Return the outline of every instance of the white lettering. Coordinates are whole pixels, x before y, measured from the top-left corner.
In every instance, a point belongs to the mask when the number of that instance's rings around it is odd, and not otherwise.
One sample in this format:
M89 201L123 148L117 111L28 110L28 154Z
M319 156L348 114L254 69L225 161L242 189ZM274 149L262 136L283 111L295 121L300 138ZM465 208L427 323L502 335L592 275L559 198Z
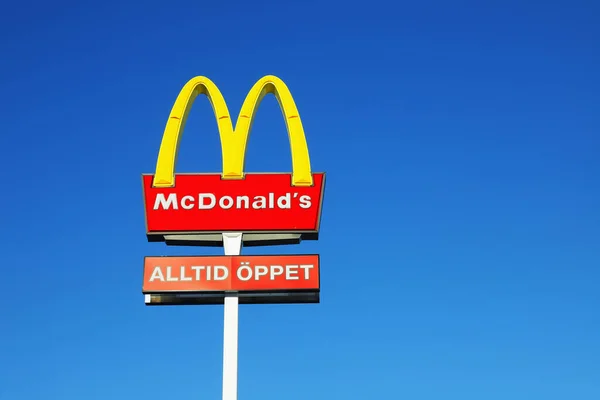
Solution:
M198 208L201 209L211 209L215 206L216 202L216 198L214 194L208 193L202 193L200 194L199 195L199 201ZM209 205L204 203L204 199L207 199L207 197L210 201Z
M214 280L223 280L227 279L229 272L226 266L214 266L215 271L214 272ZM221 274L219 274L219 271L221 271Z
M155 267L149 280L149 282L153 282L156 279L160 280L162 282L166 281L165 280L161 269L160 266L155 266Z
M181 266L180 269L180 281L192 281L192 277L187 277L185 274L185 266Z
M247 196L237 196L237 201L236 208L240 209L243 208L248 209L249 207L249 197ZM241 204L244 203L244 205Z
M275 279L275 276L278 276L283 274L284 270L282 266L276 265L272 265L271 268L270 275L270 279L273 280Z
M251 279L252 277L252 270L249 265L249 262L242 262L240 266L237 271L237 276L239 280L243 281L247 281ZM244 270L248 271L246 276L245 279L242 275L242 271Z
M263 196L255 196L254 199L252 207L255 209L262 209L266 208L266 198Z
M178 210L177 197L176 193L173 193L169 194L168 198L165 198L165 194L163 193L158 193L156 197L154 206L154 210L158 210L160 205L164 211L170 208L172 206L174 210Z
M292 193L286 193L277 197L275 193L271 192L264 196L255 196L239 195L235 196L229 195L225 195L217 197L214 193L199 193L197 195L184 195L179 198L177 193L158 193L155 199L153 209L156 210L179 210L177 209L190 210L196 209L203 210L210 210L217 206L224 210L233 209L253 209L257 210L262 209L290 209L297 204L304 209L309 209L312 205L312 198L308 195L303 195L299 196L298 192Z
M314 267L313 265L300 265L300 268L304 269L305 275L305 280L309 280L309 274L311 273L308 271Z
M196 274L195 276L197 281L200 281L201 279L201 271L205 269L205 266L191 266L191 269L196 272Z
M223 196L219 201L219 203L220 207L224 209L228 209L232 207L234 203L234 201L232 197L228 196Z
M276 206L274 204L275 202L274 193L269 193L269 205L268 207L272 209Z
M167 266L166 269L166 280L172 282L180 280L176 277L173 277L171 273L172 268L171 266Z
M298 265L286 265L286 280L297 280L300 278L299 277L295 275L298 274Z
M195 197L187 195L182 198L181 203L182 208L188 210L192 209L194 206L193 202ZM188 203L186 205L186 202L190 202Z
M311 207L311 200L310 196L306 195L304 195L300 197L300 207L304 209L307 209Z
M279 197L277 201L277 204L280 209L290 209L291 207L291 193L286 193L288 194Z
M268 267L264 266L255 266L255 280L259 280L261 276L266 276L268 273Z

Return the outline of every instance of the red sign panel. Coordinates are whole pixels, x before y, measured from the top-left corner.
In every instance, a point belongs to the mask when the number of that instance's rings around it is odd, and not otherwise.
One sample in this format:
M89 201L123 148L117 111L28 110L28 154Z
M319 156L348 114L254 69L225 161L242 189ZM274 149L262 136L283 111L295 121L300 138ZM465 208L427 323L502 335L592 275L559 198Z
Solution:
M152 188L153 175L143 175L144 197L148 237L170 234L177 234L237 231L243 232L312 233L315 239L318 231L324 184L324 173L313 173L314 185L309 187L291 186L291 174L265 173L267 174L246 174L243 180L223 180L220 174L176 174L175 186L170 188Z
M271 292L318 291L320 287L319 270L319 255L270 255L266 256L188 256L166 257L145 257L143 293L181 293L186 292L199 293L236 291L237 292Z

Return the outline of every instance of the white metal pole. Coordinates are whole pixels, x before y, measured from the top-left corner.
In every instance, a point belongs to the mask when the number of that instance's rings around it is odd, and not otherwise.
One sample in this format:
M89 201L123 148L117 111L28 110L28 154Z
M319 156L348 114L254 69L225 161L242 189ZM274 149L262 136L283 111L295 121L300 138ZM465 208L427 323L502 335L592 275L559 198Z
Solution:
M226 294L224 301L224 331L223 354L223 377L222 400L237 400L237 387L238 381L237 377L238 371L238 309L239 303L237 294ZM223 233L223 242L225 255L240 255L242 244L242 233Z

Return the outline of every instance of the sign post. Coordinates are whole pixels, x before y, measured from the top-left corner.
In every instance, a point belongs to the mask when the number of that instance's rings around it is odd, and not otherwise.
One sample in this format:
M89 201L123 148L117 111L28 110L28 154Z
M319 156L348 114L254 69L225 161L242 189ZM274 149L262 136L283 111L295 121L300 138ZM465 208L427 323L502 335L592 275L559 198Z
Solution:
M223 354L223 377L222 400L237 400L238 368L238 318L239 300L236 292L225 294L224 305L224 331ZM223 242L225 255L232 256L238 256L241 254L242 240L242 233L223 233Z
M175 101L164 131L154 174L142 174L142 180L147 238L149 242L163 242L167 245L192 246L224 246L224 256L145 256L142 291L147 306L224 304L223 363L222 400L237 400L238 384L238 304L320 303L320 258L317 254L241 256L243 244L259 246L299 243L303 240L318 240L326 174L312 172L303 126L293 98L286 85L276 76L263 76L249 91L234 127L222 95L214 83L205 77L199 76L188 81ZM264 96L270 93L275 95L286 123L292 158L292 173L244 173L244 165L246 146L255 113ZM174 173L181 136L191 107L198 94L206 94L212 106L220 133L223 165L221 173Z

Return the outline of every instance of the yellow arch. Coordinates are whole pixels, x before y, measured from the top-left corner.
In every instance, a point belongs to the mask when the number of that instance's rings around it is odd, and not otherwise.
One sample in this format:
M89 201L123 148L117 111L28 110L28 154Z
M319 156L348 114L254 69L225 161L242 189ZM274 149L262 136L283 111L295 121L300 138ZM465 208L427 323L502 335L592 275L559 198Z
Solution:
M285 120L289 138L293 166L292 185L297 186L311 186L313 182L308 149L300 116L290 91L281 79L270 75L262 78L252 87L245 99L234 130L225 100L216 85L209 78L198 76L188 81L179 94L172 109L166 125L158 156L153 184L154 187L172 187L175 183L175 167L180 140L190 110L194 101L199 94L205 94L211 103L217 122L221 141L223 166L222 175L223 179L240 179L244 178L245 153L249 135L257 108L266 94L273 93L277 99Z

